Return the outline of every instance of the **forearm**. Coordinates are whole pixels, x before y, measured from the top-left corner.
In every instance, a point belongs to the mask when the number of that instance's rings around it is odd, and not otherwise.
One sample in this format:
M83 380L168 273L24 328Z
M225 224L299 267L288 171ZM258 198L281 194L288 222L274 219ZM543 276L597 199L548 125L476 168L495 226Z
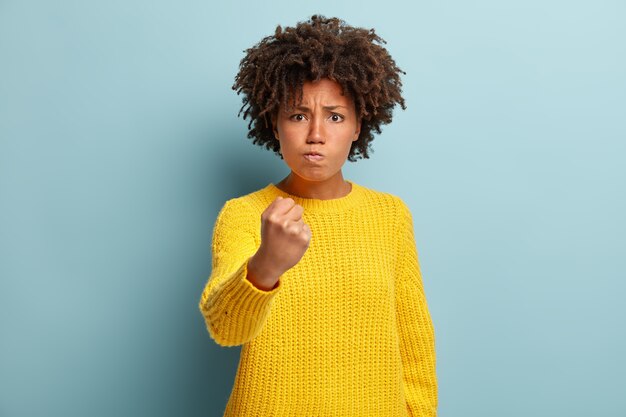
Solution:
M403 379L408 410L411 416L430 417L436 416L438 403L438 386L436 372L436 358L434 329L425 299L421 298L411 304L405 303L403 313L399 318L399 323L401 334L401 348L403 363Z
M246 343L255 338L261 330L270 312L271 302L280 288L278 281L273 288L266 290L259 288L247 279L249 258L245 260L241 265L231 272L216 271L209 280L202 294L199 307L205 319L207 329L214 340L222 346L234 346Z

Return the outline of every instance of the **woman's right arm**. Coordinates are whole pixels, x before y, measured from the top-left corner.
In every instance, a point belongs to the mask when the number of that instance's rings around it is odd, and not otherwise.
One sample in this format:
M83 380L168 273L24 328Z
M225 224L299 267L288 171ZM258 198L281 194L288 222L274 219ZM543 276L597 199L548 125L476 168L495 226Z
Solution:
M207 329L210 335L219 345L226 346L241 345L254 339L260 332L269 315L272 301L281 288L280 280L271 288L263 285L259 276L262 272L255 270L257 264L253 258L258 249L251 228L255 220L255 215L245 203L235 199L227 201L219 213L214 227L212 241L212 271L201 295L199 308L205 320Z

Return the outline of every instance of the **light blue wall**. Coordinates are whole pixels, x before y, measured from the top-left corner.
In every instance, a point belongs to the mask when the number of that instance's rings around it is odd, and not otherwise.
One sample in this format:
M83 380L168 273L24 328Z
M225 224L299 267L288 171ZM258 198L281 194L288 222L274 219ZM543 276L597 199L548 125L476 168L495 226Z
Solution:
M436 330L441 417L626 416L626 302L626 203L626 24L626 4L622 1L527 1L317 2L312 3L243 1L222 5L206 1L0 1L0 417L221 416L234 379L240 348L221 348L210 339L196 305L211 268L209 240L217 212L225 200L280 180L288 171L283 162L245 139L247 123L236 117L241 101L230 88L244 49L272 32L277 24L290 25L317 12L341 17L356 26L375 27L403 70L407 106L375 141L371 160L345 164L344 176L363 185L400 195L412 209L425 285Z

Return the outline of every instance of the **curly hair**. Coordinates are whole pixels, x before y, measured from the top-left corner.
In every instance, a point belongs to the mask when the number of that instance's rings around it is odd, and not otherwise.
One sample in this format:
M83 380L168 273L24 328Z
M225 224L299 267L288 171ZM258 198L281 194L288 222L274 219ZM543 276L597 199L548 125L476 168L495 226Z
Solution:
M347 91L354 101L357 117L361 122L361 130L358 140L352 142L348 160L353 162L360 157L369 158L368 151L374 138L373 132L381 134L381 125L391 123L394 105L399 104L403 109L407 109L401 93L402 84L399 73L404 74L383 46L387 42L377 35L374 29L369 30L350 26L338 18L329 18L314 14L309 20L283 30L279 24L276 28L274 35L265 37L253 47L245 50L246 56L241 60L233 88L238 94L243 93L242 105L239 114L244 111L243 119L250 117L248 137L253 143L273 151L282 158L279 143L275 140L270 119L278 110L282 102L287 110L289 103L295 103L302 98L304 82L328 78L340 84L343 95Z

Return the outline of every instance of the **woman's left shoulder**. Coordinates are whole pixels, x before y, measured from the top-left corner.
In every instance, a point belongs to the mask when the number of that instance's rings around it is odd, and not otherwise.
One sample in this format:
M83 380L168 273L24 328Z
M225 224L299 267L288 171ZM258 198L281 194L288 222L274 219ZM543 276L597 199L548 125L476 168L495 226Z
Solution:
M410 209L408 205L402 197L393 193L384 191L376 190L370 190L375 194L377 199L382 203L392 208L398 212L410 213Z

